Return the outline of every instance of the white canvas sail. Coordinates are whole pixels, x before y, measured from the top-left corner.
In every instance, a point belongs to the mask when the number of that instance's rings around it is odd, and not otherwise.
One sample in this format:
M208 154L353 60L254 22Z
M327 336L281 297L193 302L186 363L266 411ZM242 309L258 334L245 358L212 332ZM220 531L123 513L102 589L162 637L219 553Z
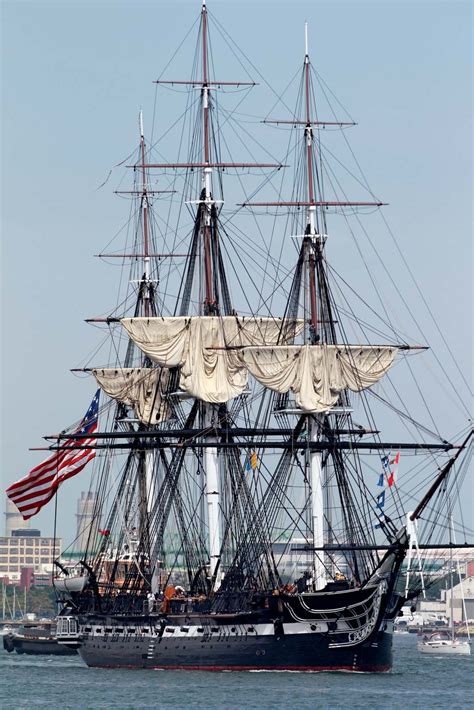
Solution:
M160 368L101 368L92 370L98 384L107 395L133 408L137 417L142 423L149 424L165 421L169 416L169 407L163 399L161 394L168 381L168 371Z
M181 367L180 387L192 396L211 403L219 403L227 401L242 393L247 386L248 371L239 355L239 350L244 346L260 346L291 342L303 326L302 321L267 318L248 318L236 316L210 317L131 318L122 319L121 323L131 338L150 359L162 367Z
M248 347L242 350L240 356L251 374L263 385L280 393L293 392L297 405L306 411L325 411L335 404L340 393L345 389L358 392L376 383L391 367L398 349L394 347L327 345L291 345L265 348Z

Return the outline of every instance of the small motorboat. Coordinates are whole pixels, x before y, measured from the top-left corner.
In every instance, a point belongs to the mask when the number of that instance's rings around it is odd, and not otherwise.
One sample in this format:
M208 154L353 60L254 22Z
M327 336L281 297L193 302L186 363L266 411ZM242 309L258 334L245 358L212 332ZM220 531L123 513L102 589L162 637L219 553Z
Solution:
M423 653L427 653L439 655L470 655L471 653L470 643L467 641L461 641L455 638L454 633L450 634L447 632L437 632L429 636L424 637L422 641L418 643L418 649Z

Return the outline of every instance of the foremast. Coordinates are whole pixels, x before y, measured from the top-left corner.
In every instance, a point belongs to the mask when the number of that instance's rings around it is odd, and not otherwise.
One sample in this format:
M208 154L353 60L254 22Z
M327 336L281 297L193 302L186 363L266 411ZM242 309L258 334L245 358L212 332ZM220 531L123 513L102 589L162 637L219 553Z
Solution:
M147 174L145 165L146 161L145 157L146 153L143 119L143 114L140 110L139 120L142 191L140 198L143 236L143 274L140 289L143 299L143 314L146 318L151 316L153 299L153 288L150 276L149 216ZM157 486L155 464L155 456L153 450L149 449L144 452L141 458L143 468L139 476L144 479L143 492L145 496L146 519L145 523L148 543L148 556L151 562L150 516L154 508ZM152 592L156 592L159 586L157 563L155 560L152 571L152 577L150 581ZM144 533L142 525L141 535Z

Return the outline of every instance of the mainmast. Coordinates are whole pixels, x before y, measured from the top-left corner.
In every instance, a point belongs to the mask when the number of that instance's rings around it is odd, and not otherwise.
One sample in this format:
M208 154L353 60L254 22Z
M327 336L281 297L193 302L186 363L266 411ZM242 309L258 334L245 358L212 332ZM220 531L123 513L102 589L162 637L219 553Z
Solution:
M218 217L217 203L221 201L214 198L212 180L214 170L234 169L254 167L280 169L282 164L221 162L220 156L214 148L212 122L212 90L222 85L231 86L254 86L255 82L241 81L218 81L210 76L208 15L205 0L203 0L201 10L200 37L200 77L189 81L175 80L157 80L158 84L180 84L200 88L201 145L188 163L146 163L144 145L142 139L140 160L132 167L141 171L143 187L142 204L144 211L144 247L145 261L148 254L147 243L148 224L146 218L147 199L146 170L151 168L166 169L182 169L186 171L200 171L200 181L199 194L191 201L197 205L192 239L179 306L180 316L191 316L192 290L198 295L193 300L197 304L198 319L232 314L232 307L219 246ZM205 475L204 492L207 505L209 562L209 577L215 590L219 587L218 572L222 543L222 523L218 442L215 431L219 426L220 405L202 399L199 403L202 430L206 432L203 437L204 450L202 460ZM144 283L148 278L148 269L144 267Z
M209 92L207 30L207 12L205 0L203 0L201 15L202 19L202 80L203 148L202 189L201 230L203 241L205 294L204 307L204 315L217 315L217 299L213 289L213 283L211 249L211 213L213 201L211 193L212 177L212 169L210 165L209 130L209 108L210 99ZM211 445L216 442L215 436L208 436L205 441L209 444L204 451L205 487L208 512L209 560L209 578L215 589L219 586L217 574L221 551L221 527L219 463L217 447ZM203 426L212 429L218 424L214 420L217 413L216 405L203 403Z
M311 115L310 92L310 63L308 45L308 26L305 22L305 49L304 68L306 124L305 129L307 161L307 190L306 227L303 245L305 268L305 282L309 283L309 299L305 297L305 304L309 301L309 319L305 312L305 342L307 342L307 324L309 320L309 340L311 344L317 343L320 337L317 331L317 309L316 266L314 249L317 242L319 254L321 237L317 232L315 224L316 212L313 167L313 137ZM322 452L311 451L307 455L307 463L311 492L311 509L313 542L314 548L322 548L325 542L324 495L324 477L322 457ZM313 551L313 574L314 588L318 590L323 589L327 582L325 560L322 551ZM308 437L311 442L317 442L320 438L320 431L322 427L322 416L310 415L308 419Z

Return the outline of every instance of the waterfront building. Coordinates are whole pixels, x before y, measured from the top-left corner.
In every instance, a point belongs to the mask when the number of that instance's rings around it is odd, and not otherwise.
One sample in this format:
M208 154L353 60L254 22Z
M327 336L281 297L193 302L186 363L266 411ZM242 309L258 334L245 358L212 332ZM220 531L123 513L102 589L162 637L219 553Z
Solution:
M62 540L59 538L47 537L39 535L35 536L21 535L0 536L0 577L9 579L10 583L19 583L21 578L21 572L23 568L32 568L35 573L43 574L51 573L54 559L60 557Z

